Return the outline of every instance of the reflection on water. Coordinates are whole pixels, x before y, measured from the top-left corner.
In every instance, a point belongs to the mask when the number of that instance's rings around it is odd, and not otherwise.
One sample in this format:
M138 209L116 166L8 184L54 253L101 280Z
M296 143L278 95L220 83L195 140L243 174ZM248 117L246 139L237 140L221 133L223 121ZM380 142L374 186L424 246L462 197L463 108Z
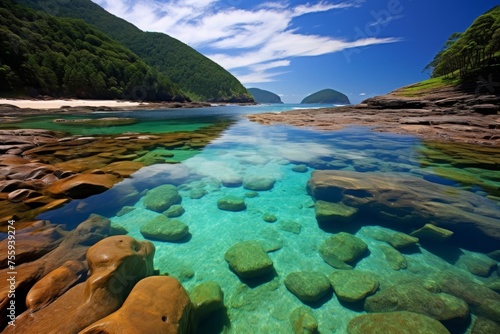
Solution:
M314 271L331 277L344 264L355 268L353 272L371 272L383 291L403 281L410 292L422 288L434 298L435 286L446 287L444 272L471 282L488 285L499 284L495 261L483 253L472 251L474 245L489 247L482 252L493 251L491 247L500 236L498 197L500 178L498 156L489 158L488 162L474 163L475 156L447 159L454 154L442 147L421 142L414 137L376 133L364 128L351 128L329 133L323 133L284 126L262 126L240 118L199 153L180 164L157 164L143 168L105 193L71 203L60 209L42 214L38 217L73 227L94 212L110 217L115 231L125 231L134 238L144 239L140 228L162 213L145 208L145 191L166 184L176 185L182 198L183 213L176 218L189 227L190 238L174 242L153 240L157 250L154 262L159 271L177 277L189 291L202 282L217 281L223 290L228 320L213 318L202 326L202 333L293 333L290 315L295 309L306 304L317 322L321 333L345 333L348 321L365 312L362 303L350 303L338 299L336 294L328 294L317 302L304 303L288 290L283 281L291 272ZM257 240L269 254L276 274L256 281L243 279L229 268L224 256L231 246L247 240ZM354 260L336 262L325 254L324 245L327 239L341 231L347 231L366 244L368 251ZM245 203L245 210L220 210L216 202L228 196L236 197ZM305 189L314 171L336 171L335 177L317 181ZM396 230L411 233L428 223L436 229L419 232L420 243L410 236L396 234ZM472 231L466 243L460 238L447 238L446 233L454 232L458 235ZM463 320L455 332L466 332L471 323ZM321 209L311 196L326 203ZM442 223L440 215L451 223L435 228ZM396 299L402 298L399 290L393 292ZM190 125L203 124L198 120L191 120ZM409 243L403 248L396 240ZM263 185L263 178L272 185ZM468 182L474 177L479 182Z

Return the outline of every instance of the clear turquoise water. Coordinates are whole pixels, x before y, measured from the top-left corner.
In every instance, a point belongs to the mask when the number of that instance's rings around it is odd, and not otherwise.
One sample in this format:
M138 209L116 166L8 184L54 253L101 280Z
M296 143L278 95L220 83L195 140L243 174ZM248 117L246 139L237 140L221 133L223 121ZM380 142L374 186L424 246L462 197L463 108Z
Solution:
M285 126L262 126L240 117L246 113L283 110L294 106L257 106L253 107L230 107L209 109L200 122L200 110L186 111L193 117L182 120L182 125L205 124L229 117L235 121L220 137L204 148L200 154L177 165L154 165L142 169L107 192L79 201L74 201L60 209L43 214L39 217L72 226L87 218L90 213L98 213L110 218L114 227L125 227L129 235L140 240L144 239L139 231L141 226L159 214L145 209L141 195L133 196L128 202L121 199L165 183L179 186L185 212L179 219L189 226L191 237L188 242L176 243L153 241L156 247L155 266L162 272L177 277L188 291L204 281L217 281L224 292L230 327L226 325L225 333L292 333L289 317L291 311L302 304L282 283L288 273L300 270L331 273L335 270L324 262L318 252L319 245L331 234L319 228L312 205L313 201L306 191L306 184L314 168L325 168L325 162L329 163L328 168L363 171L382 171L388 173L387 182L398 182L398 175L421 171L419 147L423 144L415 137L371 132L368 128L354 127L328 133ZM407 253L408 270L395 271L389 267L379 246L381 242L365 236L362 229L354 233L369 245L370 254L357 263L356 268L377 273L382 289L404 279L424 278L441 271L449 271L467 275L478 281L487 280L472 275L462 267L453 264L421 247L418 252ZM269 253L277 273L275 279L253 286L246 285L230 270L223 255L231 245L244 240L256 240L266 244L283 245L280 249ZM232 174L241 176L258 175L270 176L278 180L272 190L260 192L257 197L245 199L247 210L240 212L221 211L216 207L217 200L226 195L244 196L248 191L242 188L227 188L220 185L221 177ZM345 333L347 322L364 311L354 307L347 307L334 296L313 308L321 333ZM161 122L162 130L179 123L179 118L185 116L184 111L164 112L142 112L126 113L142 120L151 119L151 130ZM213 323L204 329L202 333L223 333L221 319L212 319ZM191 189L201 187L208 191L201 199L190 199L189 194ZM308 172L299 174L291 169L295 164L307 164ZM273 213L279 220L274 223L266 223L261 217L266 213ZM300 225L300 233L288 232L286 222L293 222ZM134 206L134 210L120 217L115 213L125 205ZM435 176L436 182L462 186L452 181ZM470 189L481 196L488 196L482 189ZM459 250L463 254L474 254L466 250ZM365 221L366 226L378 222Z

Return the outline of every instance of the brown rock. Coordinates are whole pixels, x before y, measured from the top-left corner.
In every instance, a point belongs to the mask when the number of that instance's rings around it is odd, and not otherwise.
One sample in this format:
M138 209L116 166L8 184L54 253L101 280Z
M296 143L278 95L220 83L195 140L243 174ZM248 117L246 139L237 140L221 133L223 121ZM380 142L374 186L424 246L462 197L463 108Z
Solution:
M141 163L136 161L120 161L118 162L114 162L103 168L102 170L108 173L115 174L119 176L120 177L128 177L135 172L141 168L145 165Z
M82 262L74 260L69 260L60 267L54 270L49 273L36 283L34 285L30 290L26 298L26 305L30 312L35 312L45 307L58 297L64 293L84 275L87 270L86 266Z
M36 191L29 189L19 189L13 191L8 194L8 199L9 201L17 203L17 202L21 202L27 199L31 199L36 197L40 197L42 194L37 191Z
M153 274L153 266L154 246L149 242L139 242L128 236L112 236L101 241L88 249L86 258L90 268L90 276L86 281L75 286L44 308L32 313L28 311L22 314L17 318L15 327L8 327L3 333L77 333L89 325L105 317L118 309L122 304L134 285L143 278Z
M116 176L109 174L78 174L52 183L46 191L55 196L65 196L76 199L86 198L86 197L103 192L111 188L117 181Z
M192 324L191 317L192 307L188 295L180 283L174 278L166 276L151 276L143 279L137 283L126 300L121 308L115 312L84 329L80 334L89 334L106 333L110 334L117 333L130 334L143 333L154 334L167 333L171 334L178 333L192 333Z

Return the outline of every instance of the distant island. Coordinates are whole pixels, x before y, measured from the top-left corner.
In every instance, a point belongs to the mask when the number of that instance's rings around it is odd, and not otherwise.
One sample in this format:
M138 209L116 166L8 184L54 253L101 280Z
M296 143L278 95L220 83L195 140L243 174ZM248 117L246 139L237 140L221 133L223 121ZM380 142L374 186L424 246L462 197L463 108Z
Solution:
M332 89L326 89L319 91L308 96L304 98L301 102L301 104L329 103L336 104L351 104L347 96L342 93Z
M281 98L276 94L269 91L264 90L257 88L247 88L248 92L252 95L256 103L263 103L282 104Z

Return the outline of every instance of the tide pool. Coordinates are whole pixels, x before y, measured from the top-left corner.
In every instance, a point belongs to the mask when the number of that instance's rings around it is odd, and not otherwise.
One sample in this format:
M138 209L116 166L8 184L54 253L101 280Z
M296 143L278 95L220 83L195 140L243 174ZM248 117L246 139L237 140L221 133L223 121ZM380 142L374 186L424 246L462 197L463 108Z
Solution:
M482 286L498 283L499 279L493 260L481 251L450 241L421 242L406 249L394 249L406 263L396 269L387 254L388 243L374 236L373 228L390 233L397 231L412 232L412 226L393 223L401 217L380 217L376 204L368 209L355 200L369 196L352 191L350 206L358 205L363 214L356 215L348 222L317 223L315 200L306 189L313 172L325 170L373 175L380 189L400 189L400 185L409 180L438 187L432 198L435 203L453 201L452 205L473 213L475 218L499 223L498 196L499 179L498 161L488 166L469 157L468 169L480 182L463 182L456 173L447 179L446 167L451 172L461 168L438 156L438 152L451 157L453 152L442 153L438 147L429 147L415 137L373 132L369 128L351 127L335 132L321 132L284 126L264 126L250 122L240 116L247 113L283 110L291 106L207 108L201 122L198 110L192 111L192 118L185 118L181 124L206 124L228 118L234 122L219 136L195 155L179 164L157 164L143 168L108 191L83 200L74 201L60 209L43 213L39 218L73 226L95 212L111 218L113 228L140 240L145 239L140 231L142 226L163 213L146 209L144 200L147 190L166 184L177 186L185 212L176 218L189 227L189 235L173 243L151 239L156 248L154 263L159 272L177 277L189 292L202 282L215 281L223 288L225 309L201 322L199 333L293 333L290 315L297 307L308 306L317 322L321 333L346 333L348 322L364 312L363 302L351 303L340 301L332 291L316 302L304 303L287 289L283 281L291 273L299 271L318 272L327 276L339 271L323 259L320 250L326 239L342 231L348 232L366 243L368 251L351 264L355 270L372 273L378 280L381 292L401 283L437 287L441 274L447 273ZM273 262L274 272L256 279L242 279L228 265L224 255L231 246L249 240L258 241ZM177 117L185 117L187 111L123 113L141 120L136 126L149 122L151 126L137 130L153 132L161 127L165 132L179 124ZM227 196L235 196L245 201L246 209L236 212L220 210L217 205L218 200ZM245 179L263 177L274 180L271 190L257 191L245 189ZM491 270L484 276L471 273L470 259L480 263L493 263ZM470 333L471 323L470 319L459 325L447 324L453 333ZM391 199L396 205L408 196L400 191L399 196ZM480 247L483 240L478 239L468 243ZM275 216L276 222L266 222L265 216ZM223 185L229 179L236 182L230 186ZM420 188L414 188L417 197Z

